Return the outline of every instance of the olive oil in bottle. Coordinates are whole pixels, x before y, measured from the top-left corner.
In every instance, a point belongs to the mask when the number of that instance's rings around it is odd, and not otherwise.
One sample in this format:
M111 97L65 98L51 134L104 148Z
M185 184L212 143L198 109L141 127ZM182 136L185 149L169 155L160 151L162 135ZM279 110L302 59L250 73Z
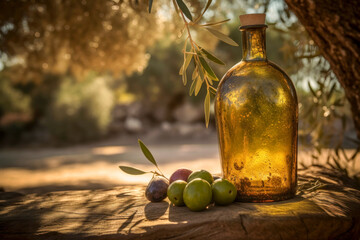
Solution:
M237 200L248 202L268 202L288 199L295 195L297 180L297 142L298 120L298 105L296 93L294 86L290 79L282 69L267 59L265 39L266 35L265 14L248 14L240 16L242 37L242 49L243 57L241 61L230 69L224 76L218 86L215 102L216 121L219 141L223 176L234 184L238 191Z

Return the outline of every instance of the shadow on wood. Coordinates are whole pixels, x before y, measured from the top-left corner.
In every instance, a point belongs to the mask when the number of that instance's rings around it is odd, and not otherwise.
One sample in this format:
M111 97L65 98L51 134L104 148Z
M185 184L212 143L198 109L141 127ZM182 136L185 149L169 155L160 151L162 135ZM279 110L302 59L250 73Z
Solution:
M155 203L150 202L146 204L144 210L146 219L151 221L154 220L158 219L163 216L167 210L169 206L169 203L164 201L163 202Z
M112 189L54 192L46 194L33 194L25 195L0 193L0 239L99 239L103 240L112 239L157 239L161 238L172 239L229 239L233 238L256 239L359 239L360 231L360 193L355 182L345 178L341 173L318 166L314 166L306 170L299 170L299 178L302 182L318 180L328 185L324 188L311 192L304 192L293 199L281 202L267 203L234 203L227 207L211 206L204 212L192 212L185 207L176 207L169 205L168 201L157 203L149 203L144 196L145 186L123 186Z

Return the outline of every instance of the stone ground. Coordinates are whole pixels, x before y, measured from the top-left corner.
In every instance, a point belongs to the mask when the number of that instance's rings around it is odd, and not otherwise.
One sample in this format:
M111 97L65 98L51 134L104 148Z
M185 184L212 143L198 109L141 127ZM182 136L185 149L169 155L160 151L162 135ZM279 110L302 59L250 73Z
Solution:
M24 193L57 191L62 190L71 190L109 188L123 185L136 184L146 184L151 179L151 174L136 176L127 175L119 170L118 165L127 165L150 171L155 169L143 156L137 144L137 138L134 136L125 138L114 138L95 143L58 148L9 148L0 150L0 186L7 191L15 191ZM202 139L172 139L154 140L141 137L152 152L162 171L168 176L175 170L181 167L186 167L192 169L206 169L213 173L221 173L216 134L212 134ZM299 162L309 163L311 154L300 148L299 153ZM360 169L360 159L358 159L355 169ZM325 155L320 161L325 162Z

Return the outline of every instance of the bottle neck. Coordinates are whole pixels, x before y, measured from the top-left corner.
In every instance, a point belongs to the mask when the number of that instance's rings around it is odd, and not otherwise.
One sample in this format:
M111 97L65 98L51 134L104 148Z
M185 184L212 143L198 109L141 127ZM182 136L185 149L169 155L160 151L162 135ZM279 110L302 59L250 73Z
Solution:
M247 61L265 61L267 60L266 51L266 25L261 25L257 26L253 26L246 28L240 28L240 31L242 31L242 46L243 56L242 60Z

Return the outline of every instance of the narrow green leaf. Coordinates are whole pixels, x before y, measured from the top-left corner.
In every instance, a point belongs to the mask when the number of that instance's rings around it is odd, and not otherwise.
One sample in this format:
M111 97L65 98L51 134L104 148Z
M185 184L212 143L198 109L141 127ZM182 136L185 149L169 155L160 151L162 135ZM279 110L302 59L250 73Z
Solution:
M139 138L138 142L141 149L146 158L153 164L157 167L157 164L153 156L149 150L141 140Z
M185 40L183 50L184 54L183 55L184 60L182 65L179 71L179 75L182 75L184 71L184 67L186 60L186 55L185 53L187 49L187 40Z
M206 127L208 127L210 116L210 93L211 92L207 91L207 95L206 95L204 103L204 107L205 119Z
M212 94L216 95L216 90L214 90L211 86L209 89Z
M195 91L195 96L197 96L202 86L203 81L201 77L198 77L196 82Z
M147 172L131 167L123 166L119 166L120 169L124 172L131 175L139 175L146 174Z
M149 13L151 13L151 11L153 0L149 0Z
M207 77L206 79L207 79L210 85L213 85L213 82L211 77L209 77L208 73L206 73Z
M195 87L197 84L198 79L197 77L194 81L193 79L191 86L190 87L189 94L191 97L194 92L195 88Z
M185 57L184 62L182 68L179 70L182 71L178 74L182 75L185 74L188 67L191 61L193 55L191 54L187 54L186 59Z
M335 89L336 85L336 83L333 83L333 84L328 94L327 95L327 96L328 101L331 97Z
M200 67L200 70L198 70L198 75L200 78L203 83L205 77L204 76L204 71L206 74L206 70L205 72L204 70L200 65L199 69Z
M188 67L192 59L193 55L191 54L187 54L185 62L184 70L185 72Z
M206 5L202 15L205 13L211 4L212 2L212 0L208 0L207 4Z
M310 81L308 81L308 86L311 92L316 99L317 97L317 96L310 83Z
M189 20L193 21L192 16L188 8L185 3L181 0L176 0L176 1L178 5L181 10Z
M198 26L205 26L203 27L209 26L213 26L220 25L229 21L231 19L228 19L224 20L217 22L202 24Z
M211 5L212 1L213 0L208 0L206 5L204 9L200 15L196 20L197 21L202 17L209 7Z
M203 57L199 56L199 59L202 66L208 74L209 76L210 77L215 80L217 80L217 76L216 75L206 61Z
M226 64L212 54L204 49L205 48L201 48L201 51L206 57L207 58L212 61L216 63L221 65L225 65Z
M184 67L184 61L183 64L180 69L179 71L179 75L183 75L184 69L183 71Z
M185 70L182 75L182 77L183 85L186 86L187 82L187 77L186 70Z
M193 72L192 77L193 82L198 76L198 69L197 66Z
M234 46L238 46L238 44L229 37L224 34L221 32L215 29L208 27L206 27L206 31L207 30L216 37L222 41L230 45Z
M206 73L209 78L211 78L211 80L215 81L219 81L218 77L216 75L216 78L215 78L211 76L210 77L208 73Z

